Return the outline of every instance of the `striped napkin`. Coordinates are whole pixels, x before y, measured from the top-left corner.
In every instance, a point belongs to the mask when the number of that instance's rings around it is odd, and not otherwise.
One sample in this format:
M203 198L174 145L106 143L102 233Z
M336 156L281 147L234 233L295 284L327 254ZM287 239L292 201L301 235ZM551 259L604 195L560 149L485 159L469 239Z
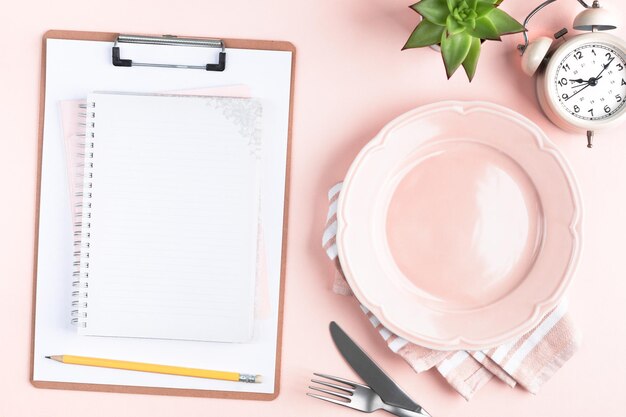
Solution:
M535 395L540 388L576 351L581 341L581 336L568 315L566 301L562 303L546 315L536 327L527 333L498 347L482 351L440 351L428 349L412 343L394 334L383 326L377 318L362 305L361 310L386 343L389 349L400 356L418 373L435 368L459 394L468 400L483 386L494 377L511 387L518 385ZM344 295L352 295L341 269L336 246L337 220L337 203L342 183L338 183L328 192L329 208L322 244L329 258L335 263L336 270L333 286L334 293Z

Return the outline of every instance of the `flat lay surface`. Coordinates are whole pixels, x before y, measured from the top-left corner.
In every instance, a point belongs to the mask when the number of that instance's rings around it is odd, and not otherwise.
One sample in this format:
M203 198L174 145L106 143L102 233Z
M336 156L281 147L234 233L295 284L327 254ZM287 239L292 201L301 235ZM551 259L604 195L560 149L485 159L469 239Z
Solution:
M502 416L621 415L626 362L621 359L626 333L622 318L626 312L626 259L623 255L626 232L626 177L624 125L597 132L593 150L587 149L585 135L566 133L549 122L536 103L535 81L522 72L516 45L523 40L519 34L484 44L476 75L471 85L461 71L447 81L440 54L427 49L400 51L420 17L407 7L412 3L396 0L299 2L280 0L218 2L191 0L175 3L160 0L125 2L117 0L96 4L67 0L48 2L30 0L13 4L5 15L1 77L0 121L5 130L0 138L0 326L3 330L0 352L6 358L0 382L0 415L8 417L50 415L81 416L257 415L266 416L356 416L358 412L306 397L313 371L361 381L335 349L328 330L329 321L336 321L408 394L434 416ZM289 222L280 396L271 402L210 399L34 389L30 382L34 239L41 54L41 38L48 29L59 29L278 40L290 41L296 46L296 55ZM416 107L444 100L490 101L519 113L539 125L568 161L580 188L584 217L582 231L584 246L567 297L571 318L584 335L579 351L535 395L492 381L466 403L436 371L417 374L388 347L366 319L354 298L340 296L331 291L335 268L320 246L328 209L327 191L344 177L355 156L389 121ZM570 28L574 17L581 10L577 1L560 0L532 21L529 36L550 35L564 27ZM515 0L506 0L501 7L520 21L536 4ZM622 24L613 34L626 37L626 7L616 0L603 1Z

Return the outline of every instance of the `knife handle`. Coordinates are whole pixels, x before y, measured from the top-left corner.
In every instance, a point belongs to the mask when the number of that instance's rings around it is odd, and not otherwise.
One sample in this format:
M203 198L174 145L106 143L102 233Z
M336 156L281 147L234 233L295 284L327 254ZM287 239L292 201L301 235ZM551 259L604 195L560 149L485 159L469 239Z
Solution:
M394 406L383 403L383 409L388 412L396 416L401 417L431 417L424 409L420 407L418 411L413 411Z

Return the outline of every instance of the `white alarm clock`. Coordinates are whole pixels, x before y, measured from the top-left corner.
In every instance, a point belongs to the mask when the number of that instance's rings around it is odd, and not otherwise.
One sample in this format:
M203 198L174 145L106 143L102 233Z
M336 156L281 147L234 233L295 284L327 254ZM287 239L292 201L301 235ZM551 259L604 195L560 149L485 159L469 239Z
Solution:
M547 37L542 37L529 43L525 32L525 44L518 47L522 52L522 70L529 75L537 74L537 90L538 100L543 111L551 121L564 130L587 133L587 146L591 148L595 130L616 125L626 119L626 41L602 31L615 29L614 18L606 9L601 8L597 0L590 8L583 0L577 0L587 8L575 18L574 29L590 32L574 36L551 51L553 40ZM550 0L543 3L533 11L525 21L524 27L533 15L555 0ZM568 31L564 30L554 36L560 38Z

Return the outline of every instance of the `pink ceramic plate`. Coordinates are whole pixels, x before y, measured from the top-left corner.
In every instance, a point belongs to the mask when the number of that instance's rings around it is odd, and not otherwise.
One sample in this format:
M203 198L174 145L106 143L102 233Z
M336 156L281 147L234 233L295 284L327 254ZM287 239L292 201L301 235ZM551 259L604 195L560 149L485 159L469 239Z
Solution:
M422 346L440 350L481 349L498 345L529 330L559 302L575 269L581 246L581 203L573 176L563 157L537 126L519 114L497 105L479 102L443 102L413 110L392 121L360 152L348 172L339 200L337 241L340 260L347 280L358 299L392 332Z

